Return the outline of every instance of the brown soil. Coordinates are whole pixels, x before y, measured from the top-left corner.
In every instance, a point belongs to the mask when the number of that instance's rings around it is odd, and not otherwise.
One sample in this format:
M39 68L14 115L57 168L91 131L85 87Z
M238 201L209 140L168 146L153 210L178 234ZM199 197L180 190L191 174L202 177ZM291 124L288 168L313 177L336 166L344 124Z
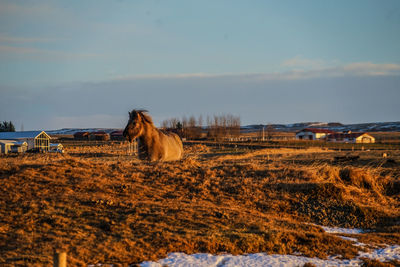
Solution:
M67 250L69 265L78 266L100 263L124 265L163 258L170 252L195 253L199 252L240 254L261 252L287 254L300 253L306 256L323 258L332 255L341 255L346 258L355 257L360 248L332 234L325 233L317 224L331 226L365 228L371 232L355 236L362 242L375 246L381 244L400 244L400 204L399 195L400 153L391 152L396 163L387 168L377 152L359 152L360 160L339 165L331 160L341 153L318 149L304 150L275 149L252 151L233 149L213 148L197 145L186 149L186 158L178 162L153 164L139 161L122 153L109 153L110 146L86 148L70 147L64 155L57 154L6 156L0 157L0 265L42 266L51 264L54 250Z

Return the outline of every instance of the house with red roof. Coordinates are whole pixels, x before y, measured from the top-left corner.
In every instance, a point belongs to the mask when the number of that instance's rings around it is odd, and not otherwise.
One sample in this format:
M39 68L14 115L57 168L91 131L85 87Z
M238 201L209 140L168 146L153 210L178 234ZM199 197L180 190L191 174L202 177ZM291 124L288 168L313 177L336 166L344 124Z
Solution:
M87 131L82 131L74 133L74 139L77 140L89 140L89 135L91 134Z

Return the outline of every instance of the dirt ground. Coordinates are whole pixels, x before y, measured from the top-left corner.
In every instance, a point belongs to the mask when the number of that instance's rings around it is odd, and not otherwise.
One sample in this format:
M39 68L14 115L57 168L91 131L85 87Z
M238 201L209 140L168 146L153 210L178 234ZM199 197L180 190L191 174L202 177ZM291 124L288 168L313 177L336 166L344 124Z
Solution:
M110 152L109 146L87 147L68 147L65 154L33 154L0 156L0 266L36 266L51 265L54 251L67 251L70 266L85 266L98 263L124 266L165 257L170 252L184 252L190 254L199 252L240 254L261 252L285 254L297 253L305 256L325 258L330 255L341 255L345 258L353 258L360 249L352 242L324 232L318 225L366 229L367 233L356 235L360 242L376 248L385 244L400 244L400 151L390 151L387 158L382 157L383 151L350 152L360 158L353 161L335 162L334 156L345 156L347 152L334 152L322 149L295 150L287 149L274 149L252 150L225 148L210 148L203 145L186 146L185 158L179 162L161 163L156 164L139 161L123 152Z

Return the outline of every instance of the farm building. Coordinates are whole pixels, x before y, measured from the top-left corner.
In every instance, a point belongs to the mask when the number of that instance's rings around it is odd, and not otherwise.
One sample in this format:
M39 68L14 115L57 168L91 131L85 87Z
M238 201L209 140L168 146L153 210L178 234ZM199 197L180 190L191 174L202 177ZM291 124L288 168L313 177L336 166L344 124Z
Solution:
M366 133L359 132L355 132L355 133L350 132L348 133L334 133L327 136L327 141L334 142L356 143L375 143L375 138L372 136Z
M77 140L89 140L89 137L90 133L86 131L82 131L80 132L76 132L74 135L74 139Z
M22 153L27 151L28 144L24 141L5 140L0 140L0 154L16 153Z
M27 148L28 150L33 149L40 151L48 151L50 148L50 139L51 139L49 135L43 131L21 131L19 132L0 132L0 140L11 140L21 142L26 142L27 144Z
M296 133L296 139L299 140L323 140L326 136L330 134L334 134L335 132L331 130L325 129L310 128L306 128Z
M110 140L110 135L107 133L103 131L97 131L99 132L94 132L90 133L89 138L91 140L102 141L106 141Z
M120 131L114 131L110 133L110 136L111 140L116 140L120 141L125 140L125 137L123 135L123 130L118 130Z

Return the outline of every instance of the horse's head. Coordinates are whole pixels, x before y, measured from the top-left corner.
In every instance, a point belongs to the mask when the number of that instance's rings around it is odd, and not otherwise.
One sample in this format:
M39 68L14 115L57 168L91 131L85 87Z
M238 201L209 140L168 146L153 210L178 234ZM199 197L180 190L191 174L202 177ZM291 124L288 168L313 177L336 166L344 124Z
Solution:
M129 119L127 124L123 132L123 136L130 142L133 142L135 138L139 137L140 136L144 133L144 124L149 121L148 120L148 116L144 114L143 115L144 110L134 110L131 112L129 112Z

